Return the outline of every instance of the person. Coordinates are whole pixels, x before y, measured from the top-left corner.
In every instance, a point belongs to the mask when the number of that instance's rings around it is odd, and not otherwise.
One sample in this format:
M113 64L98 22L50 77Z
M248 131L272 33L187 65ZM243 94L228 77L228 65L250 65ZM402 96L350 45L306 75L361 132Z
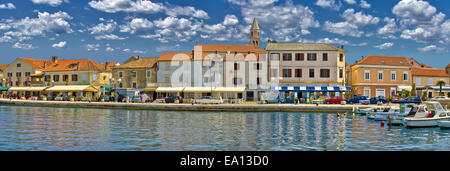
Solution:
M111 93L110 101L115 101L115 92L113 90Z

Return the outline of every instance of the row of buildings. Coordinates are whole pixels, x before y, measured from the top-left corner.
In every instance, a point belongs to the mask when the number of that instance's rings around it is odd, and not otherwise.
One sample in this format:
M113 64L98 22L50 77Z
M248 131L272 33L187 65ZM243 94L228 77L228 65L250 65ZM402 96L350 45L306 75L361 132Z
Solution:
M176 95L182 96L187 100L197 98L201 96L212 96L225 99L244 99L248 101L259 101L269 92L280 92L285 96L308 99L319 96L325 97L340 96L347 92L351 91L355 94L365 95L370 97L381 96L389 97L405 90L411 91L414 84L416 89L425 92L430 96L436 96L436 82L443 79L448 86L450 66L445 70L433 69L419 63L412 58L370 55L350 66L346 62L346 51L343 46L337 47L326 44L302 43L280 43L269 40L265 49L260 49L260 27L255 19L250 30L250 45L218 45L196 44L191 52L171 52L163 53L158 57L144 57L134 56L122 63L98 63L89 59L59 60L55 55L49 60L19 58L10 64L0 66L0 91L12 93L19 93L29 96L37 96L50 93L74 96L97 95L104 93L115 92L115 95L135 96L143 93L154 99ZM444 91L450 91L450 87L444 85Z

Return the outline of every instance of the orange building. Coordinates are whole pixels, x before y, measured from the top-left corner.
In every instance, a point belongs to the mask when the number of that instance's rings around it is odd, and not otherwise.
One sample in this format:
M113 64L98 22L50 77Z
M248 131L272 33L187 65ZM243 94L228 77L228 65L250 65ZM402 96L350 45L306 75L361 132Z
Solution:
M443 88L442 92L448 96L450 92L449 81L449 77L445 70L443 69L425 68L421 68L413 67L412 70L412 80L416 87L417 93L418 96L422 96L425 91L426 93L426 97L431 98L436 97L434 96L439 96L440 87L438 86L437 85L438 81L444 81L445 83L442 88Z
M352 72L351 81L352 86L354 89L354 93L358 95L362 95L370 97L375 97L382 96L388 98L400 91L406 90L410 91L412 90L411 81L411 69L412 67L408 61L406 57L390 56L369 55L351 66L351 74Z

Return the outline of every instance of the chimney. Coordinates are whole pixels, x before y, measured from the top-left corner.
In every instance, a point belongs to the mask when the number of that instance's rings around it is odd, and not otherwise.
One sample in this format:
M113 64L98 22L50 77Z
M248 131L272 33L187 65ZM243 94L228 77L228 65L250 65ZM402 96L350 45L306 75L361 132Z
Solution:
M105 65L105 70L108 70L108 66L109 62L106 62Z
M195 59L194 49L193 51L192 49L192 58Z
M52 62L56 64L58 61L58 57L56 56L52 56Z

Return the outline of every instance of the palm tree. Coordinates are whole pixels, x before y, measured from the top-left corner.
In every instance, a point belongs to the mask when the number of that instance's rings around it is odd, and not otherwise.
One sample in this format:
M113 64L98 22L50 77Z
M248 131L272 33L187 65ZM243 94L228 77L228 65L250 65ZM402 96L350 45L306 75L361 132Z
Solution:
M442 91L442 87L446 84L445 81L441 80L439 80L436 84L436 86L440 86L440 91L439 95L442 96L443 96Z

